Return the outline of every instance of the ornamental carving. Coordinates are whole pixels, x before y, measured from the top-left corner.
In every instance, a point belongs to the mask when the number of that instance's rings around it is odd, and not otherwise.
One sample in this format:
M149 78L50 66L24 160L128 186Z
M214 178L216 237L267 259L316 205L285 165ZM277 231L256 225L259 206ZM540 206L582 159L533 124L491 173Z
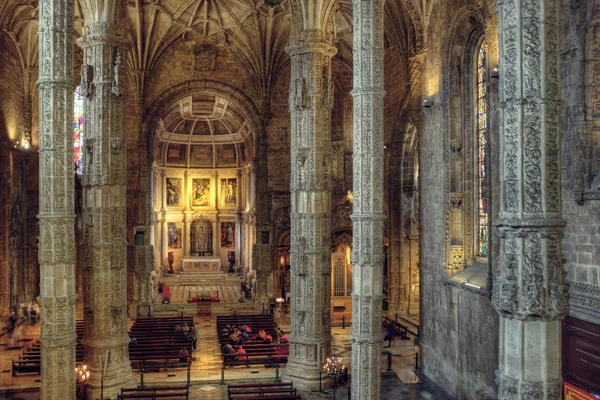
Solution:
M88 98L92 95L93 70L91 65L83 64L81 67L81 84L80 93L83 97Z
M207 43L196 43L193 45L194 65L194 70L201 72L210 72L216 70L216 62L218 54L218 51L215 45Z

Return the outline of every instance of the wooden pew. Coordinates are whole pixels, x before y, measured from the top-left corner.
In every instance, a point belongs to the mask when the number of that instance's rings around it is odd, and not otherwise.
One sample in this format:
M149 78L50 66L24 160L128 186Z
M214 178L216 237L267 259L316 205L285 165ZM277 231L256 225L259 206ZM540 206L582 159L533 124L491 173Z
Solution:
M158 399L162 398L177 399L189 399L189 388L186 384L185 386L159 386L149 387L127 388L121 388L121 392L118 396L118 400L125 399Z
M280 383L264 383L242 384L236 384L228 385L228 400L253 400L257 399L284 400L290 400L301 399L301 395L298 395L291 382L284 382Z

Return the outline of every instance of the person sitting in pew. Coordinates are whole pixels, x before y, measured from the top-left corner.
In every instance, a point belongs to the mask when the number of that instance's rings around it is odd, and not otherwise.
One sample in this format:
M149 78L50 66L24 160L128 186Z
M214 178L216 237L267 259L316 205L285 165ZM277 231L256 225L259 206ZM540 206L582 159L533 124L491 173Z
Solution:
M223 345L222 349L222 353L225 355L232 355L236 353L236 352L231 345L232 344L227 343ZM224 361L227 361L229 359L237 360L237 355L236 357L226 358L224 358Z
M233 345L243 344L244 343L244 339L241 337L241 333L239 330L229 335L229 342Z
M266 341L267 334L266 333L264 329L260 329L258 332L257 337L258 338L264 341Z
M185 347L180 350L179 355L180 362L189 362L187 361L191 358L190 357L189 353L186 348Z
M245 349L240 345L236 353L238 355L237 358L237 359L242 361L246 361L246 366L249 367L249 364L247 354Z

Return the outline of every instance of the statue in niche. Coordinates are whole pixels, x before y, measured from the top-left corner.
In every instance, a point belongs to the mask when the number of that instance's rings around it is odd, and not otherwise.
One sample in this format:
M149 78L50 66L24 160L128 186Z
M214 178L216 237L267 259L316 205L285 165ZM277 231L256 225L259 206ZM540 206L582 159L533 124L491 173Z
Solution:
M198 255L203 256L208 255L212 255L212 225L210 221L203 219L197 219L191 222L190 243L191 255Z

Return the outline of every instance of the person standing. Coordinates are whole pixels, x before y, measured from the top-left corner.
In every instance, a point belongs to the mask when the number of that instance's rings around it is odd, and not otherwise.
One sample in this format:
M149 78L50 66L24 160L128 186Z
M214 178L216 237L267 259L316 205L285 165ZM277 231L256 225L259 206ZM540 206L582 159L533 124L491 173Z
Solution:
M196 327L192 327L192 338L193 352L196 352L197 348L198 333L198 329Z

